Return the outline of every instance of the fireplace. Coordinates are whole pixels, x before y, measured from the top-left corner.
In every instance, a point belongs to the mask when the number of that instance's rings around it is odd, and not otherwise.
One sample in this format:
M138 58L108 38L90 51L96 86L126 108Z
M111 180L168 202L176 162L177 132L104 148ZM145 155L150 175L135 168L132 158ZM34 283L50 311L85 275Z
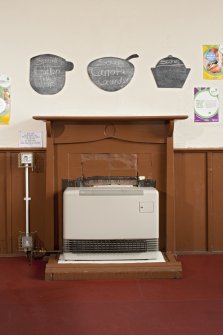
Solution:
M156 181L156 186L160 195L160 207L159 211L160 223L160 249L167 255L173 255L175 250L175 204L173 139L174 121L186 119L187 116L162 116L102 117L76 117L34 116L34 119L45 121L47 132L47 165L46 178L47 222L44 242L48 250L62 248L62 231L63 227L62 216L62 198L64 181L71 181L82 176L91 176L96 175L105 176L130 175L137 174Z

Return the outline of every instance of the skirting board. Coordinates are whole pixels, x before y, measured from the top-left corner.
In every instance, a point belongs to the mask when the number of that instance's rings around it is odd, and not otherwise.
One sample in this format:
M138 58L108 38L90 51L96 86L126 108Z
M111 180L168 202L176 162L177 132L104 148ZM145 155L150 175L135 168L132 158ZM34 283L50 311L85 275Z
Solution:
M153 263L109 264L58 264L58 256L51 255L45 269L45 280L84 280L107 279L166 279L173 279L182 278L182 267L181 262L177 261L175 257L172 253L166 253L164 255L166 262Z

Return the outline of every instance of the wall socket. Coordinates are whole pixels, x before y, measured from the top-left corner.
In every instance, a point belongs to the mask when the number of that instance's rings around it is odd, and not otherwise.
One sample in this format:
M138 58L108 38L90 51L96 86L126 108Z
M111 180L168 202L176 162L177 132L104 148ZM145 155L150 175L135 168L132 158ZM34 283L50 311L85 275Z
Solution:
M24 249L31 250L33 247L33 239L31 235L27 236L22 236L22 248Z
M34 160L33 153L31 152L21 152L23 153L19 153L18 158L18 166L20 167L24 167L28 165L28 167L33 167Z

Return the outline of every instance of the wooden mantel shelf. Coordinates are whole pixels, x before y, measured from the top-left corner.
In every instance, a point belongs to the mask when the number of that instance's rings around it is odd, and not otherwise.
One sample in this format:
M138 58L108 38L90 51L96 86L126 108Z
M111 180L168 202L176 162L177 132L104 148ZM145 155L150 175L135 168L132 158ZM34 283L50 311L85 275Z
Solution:
M171 137L173 135L174 125L174 121L187 119L189 117L186 115L160 115L156 116L155 115L151 116L33 116L33 119L47 122L46 123L47 137L52 137L52 125L56 122L70 123L77 124L94 124L98 123L99 124L107 122L113 123L114 122L118 124L137 124L142 123L146 124L149 123L160 122L168 124L169 129L168 130L168 137Z
M183 120L188 118L188 116L186 115L162 115L164 116L158 115L160 116L33 116L33 119L37 120L48 121L100 121L125 121L129 122L134 121L162 121Z

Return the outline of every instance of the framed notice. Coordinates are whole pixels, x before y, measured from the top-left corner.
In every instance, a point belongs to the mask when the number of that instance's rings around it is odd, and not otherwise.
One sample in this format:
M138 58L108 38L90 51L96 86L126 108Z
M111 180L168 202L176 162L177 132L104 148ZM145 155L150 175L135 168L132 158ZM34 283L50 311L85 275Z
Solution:
M2 125L9 124L10 116L11 96L11 81L8 75L0 75L0 125Z
M218 122L219 120L219 95L218 88L210 87L197 87L195 88L194 89L194 121L197 122Z
M42 147L43 143L42 138L42 132L38 132L30 131L26 132L20 131L19 134L19 147L30 147L28 148L35 147Z

